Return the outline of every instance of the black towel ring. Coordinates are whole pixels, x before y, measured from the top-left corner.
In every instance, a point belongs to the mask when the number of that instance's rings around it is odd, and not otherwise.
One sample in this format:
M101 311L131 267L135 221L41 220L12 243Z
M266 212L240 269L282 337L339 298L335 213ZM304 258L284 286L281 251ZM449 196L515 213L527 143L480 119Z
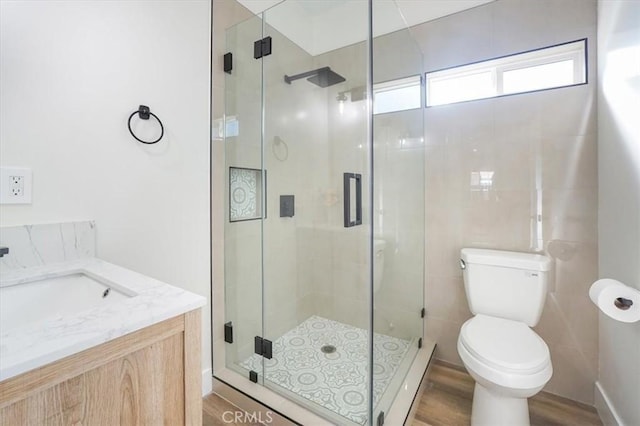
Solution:
M154 144L160 141L164 134L164 128L162 123L160 119L156 115L151 112L149 107L144 105L140 105L138 110L134 112L129 116L128 123L128 127L129 131L134 138L140 142L144 144ZM147 120L152 116L154 117L159 124L161 129L161 134L157 140L153 141L145 141L137 137L134 133L131 127L131 120L137 113L140 119Z

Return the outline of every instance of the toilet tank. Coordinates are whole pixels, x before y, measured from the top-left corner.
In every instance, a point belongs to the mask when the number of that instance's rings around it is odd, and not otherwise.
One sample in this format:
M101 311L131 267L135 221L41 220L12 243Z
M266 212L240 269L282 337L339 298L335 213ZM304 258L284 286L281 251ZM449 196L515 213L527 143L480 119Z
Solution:
M543 311L547 290L548 276L551 264L551 260L546 256L537 254L481 249L463 248L461 252L461 263L466 294L470 310L474 315L481 314L523 322L532 327L537 324Z

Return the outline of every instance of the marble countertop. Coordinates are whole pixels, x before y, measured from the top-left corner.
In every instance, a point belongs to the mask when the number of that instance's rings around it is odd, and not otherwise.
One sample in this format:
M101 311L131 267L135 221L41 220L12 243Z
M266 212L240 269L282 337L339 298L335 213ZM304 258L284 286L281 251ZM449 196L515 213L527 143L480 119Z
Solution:
M95 258L87 258L65 262L5 271L0 276L0 286L15 285L43 278L52 277L68 273L81 272L97 276L130 294L137 294L114 304L50 318L37 323L28 324L6 331L0 329L0 381L13 377L25 372L101 344L162 321L204 306L206 302L205 298L146 276Z

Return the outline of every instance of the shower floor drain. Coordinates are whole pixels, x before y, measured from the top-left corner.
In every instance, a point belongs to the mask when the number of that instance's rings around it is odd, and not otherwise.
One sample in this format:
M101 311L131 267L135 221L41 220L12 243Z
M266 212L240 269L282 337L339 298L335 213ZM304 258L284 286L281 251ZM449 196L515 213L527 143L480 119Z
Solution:
M324 353L329 354L333 353L337 350L335 346L331 345L325 345L321 347L321 351Z

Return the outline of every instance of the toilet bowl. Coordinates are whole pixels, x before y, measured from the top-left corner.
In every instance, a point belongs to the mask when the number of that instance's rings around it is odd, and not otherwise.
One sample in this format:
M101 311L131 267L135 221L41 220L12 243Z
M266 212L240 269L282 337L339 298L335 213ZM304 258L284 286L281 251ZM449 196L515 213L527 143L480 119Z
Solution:
M471 311L476 315L462 325L456 347L465 367L475 381L471 426L526 426L530 425L527 399L539 392L550 379L553 371L548 346L530 327L536 324L539 320L546 295L547 273L551 261L543 255L473 249L463 249L461 261L467 297Z
M476 382L474 393L472 412L472 425L507 425L512 426L529 424L527 399L540 391L552 376L552 367L548 348L544 341L524 323L482 315L477 315L462 326L457 345L458 352L467 370Z

